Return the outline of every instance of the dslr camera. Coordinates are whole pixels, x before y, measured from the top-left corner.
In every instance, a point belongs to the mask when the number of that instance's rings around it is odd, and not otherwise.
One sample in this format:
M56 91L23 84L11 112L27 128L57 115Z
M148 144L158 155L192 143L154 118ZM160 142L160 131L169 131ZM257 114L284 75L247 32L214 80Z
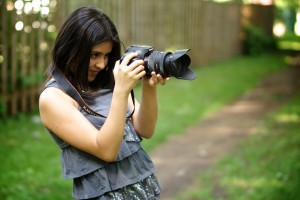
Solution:
M121 62L125 56L129 53L137 53L138 55L129 62L129 64L136 60L143 60L145 68L146 75L150 75L153 70L156 74L160 74L163 78L170 77L174 77L178 79L187 80L193 80L196 78L196 74L188 68L191 62L191 60L187 53L190 49L177 50L173 53L169 52L165 52L155 51L153 47L144 45L133 45L126 48L125 54L121 57Z

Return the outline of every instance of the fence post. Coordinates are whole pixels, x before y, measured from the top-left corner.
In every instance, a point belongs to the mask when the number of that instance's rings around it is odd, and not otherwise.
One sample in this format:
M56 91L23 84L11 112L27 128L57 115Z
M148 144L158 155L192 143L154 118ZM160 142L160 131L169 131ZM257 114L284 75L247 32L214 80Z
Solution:
M0 53L1 58L0 59L1 72L0 97L0 116L6 116L7 110L7 105L6 107L7 99L7 69L8 65L7 50L8 45L7 44L8 40L7 39L7 24L6 5L6 0L4 0L0 3L1 21L2 26L1 29L0 36L1 40Z

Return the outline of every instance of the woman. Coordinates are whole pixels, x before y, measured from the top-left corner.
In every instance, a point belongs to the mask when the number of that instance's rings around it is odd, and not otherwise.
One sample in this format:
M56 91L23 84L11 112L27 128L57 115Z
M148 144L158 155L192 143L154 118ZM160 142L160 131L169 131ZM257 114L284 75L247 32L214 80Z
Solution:
M158 110L156 88L157 83L163 85L169 78L165 79L160 75L152 72L150 77L146 76L142 60L130 61L138 54L130 53L120 63L121 51L121 44L116 28L109 18L99 9L83 7L73 12L64 23L55 42L52 55L52 62L48 70L49 80L40 96L39 102L40 114L43 123L55 141L61 149L61 159L64 178L73 178L73 198L78 199L159 199L160 188L154 173L154 167L149 157L142 148L140 144L142 138L152 138L157 120ZM50 72L54 70L59 71L72 85L78 92L92 110L102 115L92 115L80 106L77 101L63 91L56 80L52 78ZM131 92L140 79L142 79L142 89L141 102L132 99Z

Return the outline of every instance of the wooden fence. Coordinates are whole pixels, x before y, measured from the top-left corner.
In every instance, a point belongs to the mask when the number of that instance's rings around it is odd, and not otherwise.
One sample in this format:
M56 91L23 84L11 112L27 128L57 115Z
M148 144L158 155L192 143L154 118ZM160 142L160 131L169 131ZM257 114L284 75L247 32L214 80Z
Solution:
M56 6L53 4L34 4L31 2L1 0L0 7L0 14L1 18L0 23L0 48L0 62L1 66L0 87L0 116L13 115L22 112L32 111L37 106L37 99L46 66L49 64L49 60L51 45L55 36L55 26L52 19L55 14L55 10ZM52 3L55 1L49 1Z
M87 0L82 3L78 1L61 1L49 0L49 5L29 5L30 1L24 1L20 6L16 1L0 0L0 63L1 67L0 84L0 116L14 115L20 112L32 111L37 105L39 92L44 79L43 74L50 61L51 49L57 32L62 22L70 12L81 6L96 6L102 9L113 20L119 31L121 38L126 47L132 44L144 44L153 46L156 50L173 51L177 49L190 48L189 54L192 60L192 66L200 66L218 60L222 60L240 54L241 50L240 43L241 21L241 5L235 4L221 4L199 0L163 0Z
M177 49L188 48L192 49L189 53L192 59L192 65L197 66L215 61L224 59L240 53L241 11L241 5L230 3L215 3L211 1L193 0L181 1L183 0L128 0L124 1L120 0L109 1L105 0L88 0L83 3L77 2L69 5L69 11L84 5L97 6L110 16L118 28L120 36L126 46L133 44L144 44L152 46L157 50L164 50L173 51Z
M244 5L242 9L242 13L243 19L241 24L246 25L250 24L261 28L267 36L272 37L273 35L273 23L275 16L276 9L275 6L271 6L255 5L256 6L250 5Z

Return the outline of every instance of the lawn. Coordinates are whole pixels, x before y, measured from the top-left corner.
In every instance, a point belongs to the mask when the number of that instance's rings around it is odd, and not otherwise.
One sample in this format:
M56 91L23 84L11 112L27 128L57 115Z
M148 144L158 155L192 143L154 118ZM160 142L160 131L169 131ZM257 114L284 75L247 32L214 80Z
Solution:
M239 57L222 62L196 68L193 68L198 76L196 80L192 81L188 81L178 80L174 78L165 86L158 89L159 99L160 114L155 136L150 140L144 140L143 145L147 151L151 151L155 146L164 141L172 134L180 134L188 127L209 115L227 103L233 100L248 90L254 87L269 73L282 69L285 65L282 56L274 55L266 55L255 57ZM37 112L30 114L24 114L8 119L0 121L0 138L1 142L0 151L0 168L1 172L0 179L0 195L2 199L13 200L20 199L25 200L29 199L42 200L52 199L61 200L71 199L71 190L72 181L63 179L61 173L59 154L60 152L41 124ZM136 96L140 96L140 91L138 87L136 90Z
M201 186L196 189L189 190L177 200L194 200L198 199L213 200L291 200L300 199L300 193L299 189L300 185L300 151L299 147L300 141L300 92L296 97L283 107L277 111L272 113L263 121L261 125L252 137L241 142L237 147L237 151L227 156L223 159L215 166L204 175L199 175L198 179ZM214 191L219 191L218 194Z
M178 80L173 78L166 86L159 88L159 121L157 125L157 131L155 136L149 141L144 141L144 147L148 150L154 148L156 143L160 143L166 140L169 135L178 134L182 133L186 127L194 124L203 118L220 108L225 104L233 100L258 84L262 79L264 77L271 72L282 69L285 66L281 56L265 55L266 56L252 57L240 57L223 62L213 64L196 69L197 77L194 81L188 81Z

